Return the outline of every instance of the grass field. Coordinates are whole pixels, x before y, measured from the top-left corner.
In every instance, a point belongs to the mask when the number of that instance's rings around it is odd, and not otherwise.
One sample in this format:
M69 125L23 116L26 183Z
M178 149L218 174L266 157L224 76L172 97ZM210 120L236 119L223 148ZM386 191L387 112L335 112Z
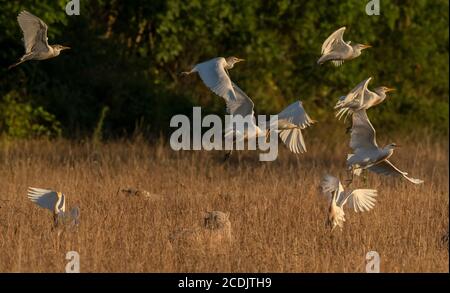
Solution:
M379 194L374 211L357 215L347 208L344 229L331 232L326 226L327 202L319 193L318 185L323 174L329 173L345 179L345 160L348 149L346 143L339 143L341 132L331 132L326 135L314 136L314 129L305 136L309 153L299 156L293 155L280 146L280 156L275 162L259 162L257 153L235 153L228 163L222 163L224 152L174 152L163 142L148 144L141 139L98 144L64 141L2 141L0 151L0 272L65 272L66 252L73 250L80 253L81 272L365 272L365 254L373 249L381 255L381 272L449 272L448 244L443 244L441 240L448 231L449 186L448 143L430 138L419 144L414 137L395 140L404 147L398 149L392 160L400 168L409 172L412 177L424 179L426 183L416 186L406 181L369 174L367 182L360 178L353 183L352 188L376 188ZM230 247L195 249L188 247L183 250L171 248L167 241L171 232L181 227L201 227L203 211L218 210L230 213L233 241ZM31 203L26 196L28 186L52 188L66 193L68 207L79 205L81 212L81 224L77 232L58 235L52 231L51 213ZM161 196L156 200L126 196L117 190L127 187L140 188ZM378 141L383 145L390 139L381 137Z

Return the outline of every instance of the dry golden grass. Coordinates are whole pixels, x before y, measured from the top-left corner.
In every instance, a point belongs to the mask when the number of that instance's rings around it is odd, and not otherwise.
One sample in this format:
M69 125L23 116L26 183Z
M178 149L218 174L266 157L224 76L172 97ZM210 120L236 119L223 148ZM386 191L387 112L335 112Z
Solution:
M343 231L335 230L332 234L326 227L327 202L319 194L318 185L324 172L345 178L346 143L337 143L342 132L316 136L312 130L306 138L309 153L301 156L290 154L281 146L278 161L259 163L257 153L242 153L223 164L223 152L175 152L162 142L151 146L139 140L132 142L113 142L96 146L89 143L75 143L62 140L49 142L44 141L1 142L0 151L0 272L64 272L66 252L74 250L80 253L82 272L365 272L365 254L373 249L381 255L381 272L449 272L448 247L440 240L448 231L449 192L448 187L448 146L446 142L434 142L430 139L419 145L413 137L396 142L405 145L394 154L393 161L401 168L410 172L412 177L425 179L425 184L417 186L403 180L369 175L367 185L359 178L352 187L375 188L380 192L374 211L358 215L348 210ZM231 249L171 249L168 240L170 234L180 228L197 229L202 226L204 211L217 210L230 213L233 240ZM28 201L26 196L27 186L48 187L63 191L68 197L68 208L76 204L81 207L81 225L77 233L64 233L59 237L51 231L52 215ZM138 196L126 196L118 190L129 187L146 190L160 196L153 200Z

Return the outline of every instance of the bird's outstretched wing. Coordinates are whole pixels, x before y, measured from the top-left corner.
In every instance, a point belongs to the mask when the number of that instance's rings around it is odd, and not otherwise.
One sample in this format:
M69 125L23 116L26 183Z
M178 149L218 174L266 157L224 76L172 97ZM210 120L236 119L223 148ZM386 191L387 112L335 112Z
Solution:
M50 190L38 188L29 187L28 192L28 197L31 201L35 203L41 207L48 209L53 212L54 210L55 205L58 199L57 192Z
M378 146L376 142L376 132L369 119L365 110L364 109L354 112L352 119L351 137L350 142L350 147L355 151L358 149L378 149Z
M311 119L307 113L306 112L301 101L296 101L287 107L281 112L278 115L278 122L282 121L293 125L302 129L304 129L309 126L310 126L317 121Z
M285 108L282 112L278 114L278 125L279 133L280 137L284 144L288 147L290 151L297 154L306 152L306 148L303 136L301 130L311 125L317 121L311 119L304 109L301 101L297 101Z
M307 151L303 136L300 128L293 128L291 129L280 130L279 134L280 138L289 150L294 153L297 154L305 153Z
M42 20L29 12L24 10L18 15L17 19L23 33L24 37L23 39L26 53L30 53L30 52L35 50L41 52L47 52L49 49L47 34L48 27Z
M419 179L412 178L407 176L409 174L406 172L404 172L395 167L390 161L386 160L384 161L379 163L368 168L368 170L369 170L375 173L384 175L389 176L401 176L408 180L409 181L415 184L420 184L424 182L423 180Z
M369 189L356 189L351 192L342 203L342 207L345 203L348 203L350 207L354 209L355 212L362 212L371 210L374 206L376 201L375 197L377 196L377 190Z
M344 189L339 179L338 178L327 174L323 177L321 182L320 185L322 192L328 199L329 200L331 200L333 192L337 192L338 194L336 200L339 205L339 202L343 200L344 193Z
M369 82L373 79L370 77L365 80L361 82L354 88L341 100L339 100L334 109L338 109L343 107L354 106L362 106L362 104L364 100L364 96L367 92L368 90L368 86Z
M329 60L343 60L344 58L352 48L349 43L346 43L343 39L343 35L346 28L342 27L331 34L325 41L322 46L322 50L321 51L322 55L320 59L316 63L321 64ZM337 66L343 63L339 62L335 64Z
M226 102L236 100L236 94L229 76L225 70L224 66L226 62L224 58L218 57L220 58L215 58L196 65L195 69L206 86L217 95L225 99Z
M225 139L232 139L234 134L239 133L243 135L247 132L247 137L258 135L258 128L254 114L254 103L247 94L234 83L232 81L232 86L235 93L236 98L232 99L226 100L227 112L233 116L240 116L244 119L245 123L244 125L236 125L230 120L230 124L226 125L225 130ZM245 137L241 137L242 140ZM239 128L242 126L244 128Z
M251 99L250 97L233 82L231 82L236 98L235 100L229 100L226 102L227 106L227 112L232 115L240 115L244 117L248 116L249 115L254 115L254 103Z
M341 27L330 35L325 41L322 46L321 54L327 54L331 52L332 51L338 51L344 49L351 48L343 39L343 35L345 31L346 27Z

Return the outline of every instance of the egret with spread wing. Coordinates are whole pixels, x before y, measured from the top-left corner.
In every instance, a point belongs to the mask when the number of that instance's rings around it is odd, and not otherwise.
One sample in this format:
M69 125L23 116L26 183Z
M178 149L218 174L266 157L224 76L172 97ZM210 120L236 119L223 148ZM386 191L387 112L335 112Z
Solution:
M395 90L395 89L383 86L375 88L373 92L368 89L368 85L372 78L370 77L360 83L349 93L345 96L340 97L335 107L338 111L337 110L336 116L340 120L345 114L345 117L354 113L355 112L363 109L366 110L383 102L387 97L386 93L390 92Z
M322 46L322 50L321 51L322 55L317 62L318 64L322 64L330 60L335 66L340 66L345 61L353 59L361 55L362 50L372 47L370 45L358 44L352 45L350 40L348 43L343 40L343 35L346 28L342 27L331 34L325 41Z
M210 60L200 63L194 66L191 71L180 73L184 76L197 72L204 83L209 89L217 95L225 99L227 102L232 100L236 100L236 94L231 80L227 71L233 68L235 64L245 60L233 56L225 58L221 57L214 58Z
M278 115L278 123L277 127L280 137L284 144L288 147L290 151L296 154L302 153L306 152L306 148L304 140L302 133L302 130L310 126L317 121L313 120L309 116L306 112L301 101L296 101L287 107L281 112Z
M70 222L78 226L79 216L80 212L78 206L71 209L70 213L66 214L66 197L63 193L47 189L29 187L28 192L28 197L31 201L35 203L41 207L50 210L53 214L54 225L62 224Z
M408 177L408 173L400 170L391 163L388 159L392 156L397 145L394 143L389 144L382 148L377 145L376 138L376 133L369 119L365 110L360 110L353 114L351 133L350 146L353 150L354 154L349 154L347 160L347 164L352 173L358 176L361 174L362 170L366 169L372 172L379 174L391 176L400 176L415 184L423 183L423 180Z
M306 149L305 143L302 132L306 128L317 122L311 118L306 112L301 101L296 101L287 107L277 115L276 125L268 125L264 131L254 122L251 126L253 136L258 137L265 135L278 134L280 138L290 151L296 154L305 153ZM254 115L253 108L253 103L249 97L244 94L238 87L236 91L238 97L242 95L246 97L244 105L252 105L240 108L248 110L238 113L241 115L245 114L250 115ZM246 132L244 138L250 137ZM233 111L229 111L234 115L237 112ZM238 98L238 101L244 99Z
M343 187L338 178L330 175L325 175L321 182L320 186L324 195L328 198L329 203L328 224L331 228L332 232L337 227L343 228L343 225L345 221L345 214L343 208L346 203L356 212L361 212L370 211L374 206L376 201L377 191L373 189L356 189L351 191L345 192Z
M44 60L56 57L64 50L71 48L60 45L49 45L48 42L47 33L48 27L42 20L29 12L24 10L18 15L17 19L23 33L23 42L24 40L25 53L18 62L10 66L9 69L10 69L28 60Z

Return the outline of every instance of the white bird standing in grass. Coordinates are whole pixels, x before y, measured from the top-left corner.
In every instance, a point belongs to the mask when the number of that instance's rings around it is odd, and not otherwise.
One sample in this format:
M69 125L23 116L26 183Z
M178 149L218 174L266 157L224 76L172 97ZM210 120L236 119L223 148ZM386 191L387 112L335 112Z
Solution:
M79 214L79 207L74 207L70 212L70 214L66 214L66 199L65 195L61 192L45 189L39 188L29 187L28 192L28 197L31 201L35 203L41 207L50 210L53 214L53 218L55 226L59 224L67 223L69 221L78 226Z
M329 210L327 223L331 228L332 232L337 227L343 228L343 225L345 221L345 214L343 208L346 203L356 212L362 212L371 210L374 206L376 201L377 191L373 189L357 189L347 192L345 192L343 187L338 178L330 175L325 175L321 182L320 186L324 195L329 199Z
M25 53L18 62L8 67L8 70L28 60L44 60L59 56L60 52L71 48L60 45L49 45L48 42L47 33L48 27L41 19L32 14L27 11L23 11L18 15L17 19L23 33L23 38L25 49Z
M337 109L336 118L341 119L345 114L345 117L354 113L355 112L363 109L366 110L383 102L387 97L387 93L396 89L383 86L375 88L372 92L368 89L368 85L372 78L370 77L360 83L345 96L341 96L335 107Z
M322 55L317 62L318 64L322 64L330 60L335 66L340 66L344 62L355 58L361 55L362 50L372 47L370 45L360 44L351 45L351 41L347 42L343 41L343 35L346 28L342 27L331 34L325 41L322 46L322 50L321 51Z
M354 174L359 176L364 168L365 169L378 174L393 176L400 176L415 184L419 184L425 181L408 177L408 173L400 170L396 167L388 160L392 155L397 145L394 143L389 144L382 148L377 145L376 138L376 133L367 115L365 110L360 110L353 114L351 133L350 146L353 149L354 153L348 155L347 161L347 165L352 172L352 179Z

